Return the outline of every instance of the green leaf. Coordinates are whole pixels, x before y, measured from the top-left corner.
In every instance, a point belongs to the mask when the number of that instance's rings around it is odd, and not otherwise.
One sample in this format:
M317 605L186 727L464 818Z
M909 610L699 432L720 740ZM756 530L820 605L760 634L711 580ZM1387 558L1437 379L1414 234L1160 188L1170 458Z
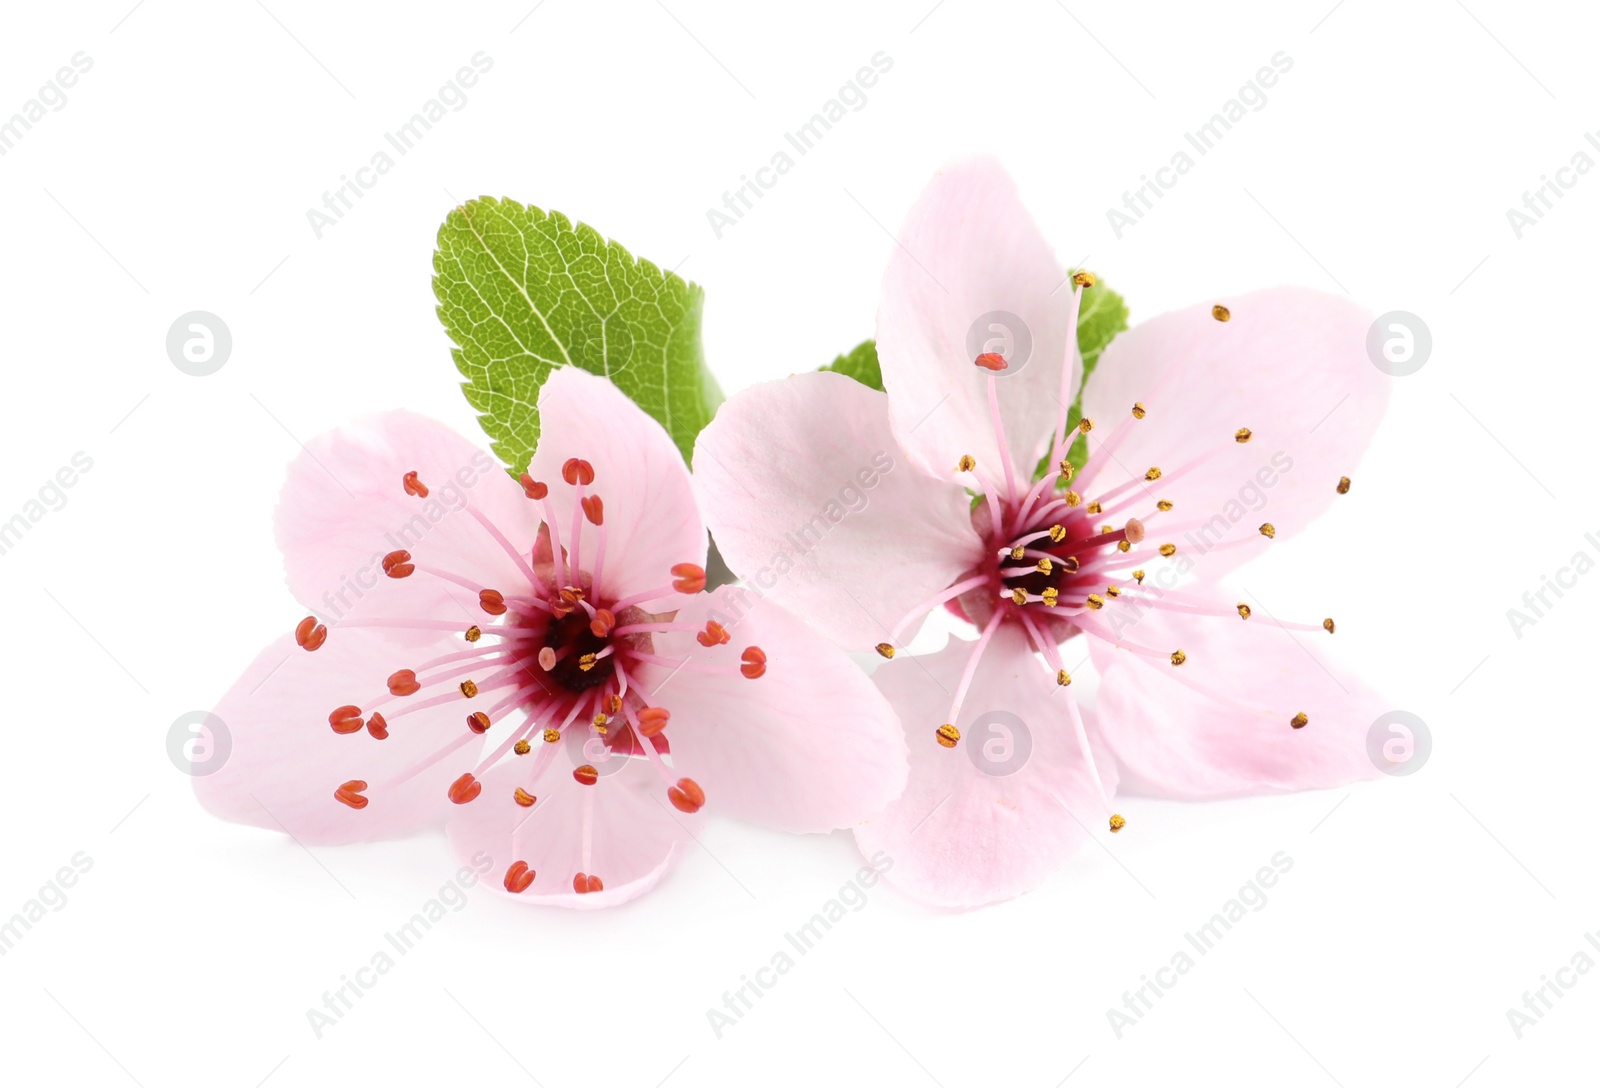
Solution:
M831 364L820 369L845 374L875 390L882 391L884 387L875 342L869 339L863 342L846 354L838 356Z
M498 455L514 475L525 471L539 436L538 391L551 370L570 363L606 377L663 425L687 460L698 432L710 421L723 395L704 361L700 337L704 290L610 242L591 227L516 201L480 198L452 210L439 230L433 264L437 313L454 343L453 359L466 381L462 387Z
M1105 348L1117 335L1128 327L1128 309L1122 297L1102 284L1084 288L1078 323L1078 346L1083 359L1083 373L1078 397L1069 410L1068 429L1077 427L1082 415L1083 391ZM1078 470L1086 463L1088 454L1085 436L1077 435L1066 457ZM1036 480L1052 469L1047 453L1035 475Z

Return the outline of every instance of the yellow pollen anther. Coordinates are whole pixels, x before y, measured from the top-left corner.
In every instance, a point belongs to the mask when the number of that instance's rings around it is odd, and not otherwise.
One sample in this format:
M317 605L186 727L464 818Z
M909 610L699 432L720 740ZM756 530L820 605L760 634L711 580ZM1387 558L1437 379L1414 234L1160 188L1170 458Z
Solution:
M1249 442L1252 436L1252 431L1248 428L1241 428L1235 432L1235 441L1241 444Z
M1069 507L1077 507L1081 502L1081 496L1075 491L1070 490L1065 493L1064 500Z
M1047 607L1052 608L1057 607L1059 592L1055 587L1048 587L1041 592L1042 603Z
M1133 572L1133 576L1136 582L1137 583L1142 585L1144 579L1145 573L1143 569L1138 569Z
M1268 522L1263 524L1258 528L1261 535L1271 538L1275 537L1276 530L1272 523Z
M1169 543L1165 543L1160 546L1159 551L1163 557L1171 557L1176 553L1177 549L1175 544Z
M945 723L936 729L936 740L942 746L948 748L954 748L960 740L960 732L953 724Z
M1347 494L1350 488L1351 479L1347 476L1342 476L1339 481L1336 489L1338 494Z
M1075 285L1082 287L1091 287L1095 285L1097 281L1095 275L1087 271L1081 271L1074 274L1072 278Z
M1109 820L1109 828L1112 833L1116 833L1123 829L1126 825L1126 821L1124 817L1119 814L1112 814Z
M1013 560L1022 560L1025 556L1026 548L1021 545L1017 545L1010 551L1010 555Z
M1239 602L1236 606L1236 610L1242 619L1248 620L1252 614L1252 610L1249 605L1243 602Z
M1064 669L1060 669L1056 675L1056 681L1059 686L1069 686L1072 681L1070 674Z
M1159 500L1157 504L1158 510L1165 512L1170 511L1173 507L1173 503L1168 500Z
M602 727L608 724L610 719L603 713L596 713L593 717L592 724L597 727Z
M517 741L513 748L514 752L518 755L526 755L531 749L531 744L525 737Z
M1296 729L1302 728L1308 724L1309 718L1304 712L1297 712L1290 722L1291 726Z
M1108 524L1104 524L1099 527L1099 533L1103 535L1111 533L1113 530L1113 526Z
M958 471L964 473L973 471L976 463L974 458L969 455L962 455L958 463Z
M1099 501L1091 501L1086 507L1086 511L1091 514L1100 514L1103 510L1103 504Z
M1040 559L1036 565L1036 569L1040 572L1046 574L1050 574L1054 568L1050 558L1046 557Z
M1334 620L1331 618L1325 618L1322 622L1322 626L1327 632L1331 634L1335 633L1336 627Z
M1230 320L1231 316L1230 310L1226 307L1220 304L1215 304L1212 308L1212 315L1214 319L1220 322L1226 322Z
M1073 478L1075 474L1075 468L1069 460L1063 459L1059 464L1059 474L1063 482L1070 482Z
M474 698L478 693L478 688L474 681L469 679L459 684L459 689L464 696L468 698Z
M1135 402L1132 408L1132 414L1135 419L1144 419L1147 413L1141 402Z
M623 707L623 698L619 695L614 693L607 698L606 705L608 713L614 715L620 712Z
M1048 532L1050 540L1055 543L1060 543L1064 540L1066 533L1065 527L1059 524L1050 527Z
M1145 474L1146 481L1154 481L1161 478L1162 474L1161 469L1156 466L1152 466Z
M1026 591L1019 587L1012 590L1010 597L1015 605L1022 606L1027 603L1027 595Z
M1125 539L1118 542L1117 547L1119 552L1126 553L1130 552L1132 546L1129 540Z
M1115 598L1121 595L1121 591L1120 587L1114 585L1108 587L1106 592L1109 597Z
M597 662L597 656L593 653L589 653L582 655L579 659L579 664L580 670L586 672L592 670L595 666Z
M1094 428L1094 422L1091 418L1085 417L1079 421L1078 428L1080 433L1086 435Z
M1171 655L1171 664L1175 667L1183 665L1187 660L1187 654L1181 649L1174 651Z
M886 642L877 644L875 648L877 653L886 659L892 659L895 654L895 648L889 643Z
M560 735L559 731L553 728L548 728L543 731L542 738L547 743L556 743L560 740Z
M1086 601L1086 605L1093 610L1098 610L1104 607L1104 600L1099 594L1090 594Z
M464 635L465 639L469 642L476 642L481 638L482 632L478 626L474 625L467 629Z

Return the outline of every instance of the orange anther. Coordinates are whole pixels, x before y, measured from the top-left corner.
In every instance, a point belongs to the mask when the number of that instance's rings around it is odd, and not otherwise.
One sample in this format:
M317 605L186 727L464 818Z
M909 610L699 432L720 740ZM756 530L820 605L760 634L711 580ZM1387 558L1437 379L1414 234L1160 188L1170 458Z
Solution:
M483 589L479 595L480 606L487 613L491 615L503 615L507 610L503 596L499 591L491 589Z
M369 798L362 795L368 785L365 780L348 780L335 790L334 796L337 800L353 809L359 810L365 808L369 802Z
M666 727L670 718L670 713L665 707L647 707L640 710L637 715L639 726L639 732L646 737L653 737L661 733Z
M748 679L756 679L765 674L767 658L765 654L759 647L752 646L745 649L741 659L741 674Z
M513 863L508 869L504 878L504 886L507 891L517 895L523 892L534 882L536 874L534 870L530 869L526 862L520 860Z
M471 731L478 734L486 733L492 724L488 715L482 711L477 711L467 717L467 724Z
M368 720L366 728L373 737L380 740L387 739L389 734L387 723L381 713L375 712Z
M573 882L574 891L580 894L584 894L602 891L604 886L597 876L580 873L575 874Z
M394 695L403 697L416 693L422 686L417 680L415 672L409 669L401 669L390 675L387 682L390 693Z
M705 792L692 778L682 778L668 790L668 797L674 807L683 812L691 814L699 811L705 801Z
M585 764L575 769L573 773L574 779L584 785L594 785L598 780L598 772L593 766Z
M730 636L722 625L714 621L708 621L704 630L697 633L696 637L701 646L708 647L724 644L730 641Z
M517 787L514 792L514 800L519 806L526 807L531 807L536 803L537 799L534 795L530 794L521 787Z
M342 735L346 735L359 731L363 728L362 711L357 705L345 705L337 708L329 714L329 723L335 732Z
M544 499L548 493L548 485L534 480L527 472L520 476L520 482L528 498L536 501Z
M607 636L616 622L615 614L607 609L598 609L590 624L591 631L597 637L603 638Z
M427 486L420 481L416 471L409 471L403 475L403 486L406 494L425 499L429 493Z
M482 792L482 784L470 773L464 773L450 787L448 793L449 799L456 804L465 804L476 798Z
M384 556L381 564L385 574L392 578L404 578L414 572L415 568L411 561L411 556L409 552L402 549L391 552Z
M698 565L687 563L681 563L671 567L671 572L674 576L673 587L678 592L687 594L699 592L705 588L706 580L705 570Z
M592 483L594 479L594 470L590 462L577 458L570 458L563 464L562 473L563 479L570 485L582 485L586 486Z
M598 526L603 523L603 501L597 494L583 497L580 504L588 520L593 524Z
M994 372L998 372L1007 369L1008 365L1004 357L1000 354L987 352L977 356L974 361L975 366Z
M308 651L313 651L321 647L326 640L328 632L326 626L319 623L315 616L306 616L297 626L295 632L295 638L297 645Z

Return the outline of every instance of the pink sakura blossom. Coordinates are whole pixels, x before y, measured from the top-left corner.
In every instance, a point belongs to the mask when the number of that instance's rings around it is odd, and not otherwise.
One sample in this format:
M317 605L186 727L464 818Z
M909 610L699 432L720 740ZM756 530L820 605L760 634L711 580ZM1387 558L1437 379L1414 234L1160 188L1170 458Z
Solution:
M402 411L379 415L315 439L291 466L275 521L291 591L314 614L263 652L215 708L232 738L232 753L218 772L195 779L199 799L218 817L285 831L306 842L337 843L405 835L448 819L449 839L461 859L487 854L503 888L525 900L584 907L618 904L653 887L697 829L702 805L796 833L850 826L885 806L905 785L904 741L885 700L846 654L774 605L730 607L725 592L704 593L707 540L686 467L665 431L607 381L571 367L550 375L539 394L541 440L520 486L483 453L440 424Z
M863 851L895 857L892 881L935 905L968 906L1018 895L1045 880L1089 833L1080 813L1124 827L1110 802L1119 784L1186 799L1330 786L1371 775L1363 734L1383 707L1354 679L1325 667L1290 631L1333 632L1333 623L1281 623L1216 580L1271 544L1300 530L1336 499L1385 409L1387 382L1363 352L1370 317L1345 299L1287 286L1207 303L1156 317L1118 337L1105 352L1084 399L1089 461L1076 475L1063 459L1076 432L1066 426L1082 373L1074 332L1091 275L1069 280L996 163L967 162L936 177L911 214L886 274L876 330L885 394L835 373L811 373L757 386L729 400L696 445L696 477L718 545L735 570L748 572L789 544L786 570L771 592L848 648L892 654L941 605L971 624L977 640L882 665L874 678L899 713L909 741L911 776L905 795L856 832ZM861 507L793 535L875 456L892 461ZM968 337L998 311L1016 317L1031 335L1031 353L1013 359ZM1097 710L1078 705L1069 669L1092 657L1100 679ZM962 736L997 719L1010 724L993 752ZM1043 455L1052 469L1033 481Z

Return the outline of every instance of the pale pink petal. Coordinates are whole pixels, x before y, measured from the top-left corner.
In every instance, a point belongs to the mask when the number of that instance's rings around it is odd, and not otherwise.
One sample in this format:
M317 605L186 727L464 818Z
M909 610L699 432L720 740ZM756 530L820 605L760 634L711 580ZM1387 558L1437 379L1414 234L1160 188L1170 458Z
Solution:
M224 737L210 739L211 755L195 762L217 761L220 769L194 779L196 794L206 809L224 819L286 832L305 842L333 843L396 837L433 824L443 817L450 781L470 768L480 744L476 741L408 781L383 790L380 785L467 733L465 700L399 717L408 700L394 700L379 709L390 720L389 739L379 740L365 732L337 735L328 724L331 711L346 704L367 708L387 693L386 678L392 673L463 646L461 639L438 635L434 644L398 648L383 630L336 629L320 649L307 653L285 635L262 652L214 708ZM334 799L335 790L347 781L367 780L369 804L359 812ZM425 691L409 698L420 702L434 692Z
M562 466L573 457L590 462L595 480L582 493L601 497L607 541L602 572L605 595L615 599L669 584L673 565L684 563L703 565L708 544L684 460L663 427L606 379L569 365L553 372L540 390L540 439L529 470L535 480L547 485L562 547L569 550L578 490L563 481ZM581 528L583 569L591 571L599 536L597 528L586 522Z
M364 616L469 615L476 612L476 594L435 577L416 573L399 585L384 575L382 557L395 550L409 550L417 563L440 568L484 586L512 589L523 584L515 562L471 512L477 509L526 555L534 539L538 513L494 459L439 422L407 412L395 411L365 418L312 439L290 466L275 519L277 541L284 556L288 586L301 603L331 625L361 605ZM406 494L402 478L414 470L428 491L426 498Z
M1028 480L1056 425L1061 403L1075 399L1081 365L1072 328L1073 286L1021 201L1012 180L994 160L980 159L956 164L934 178L908 217L886 272L878 316L877 345L893 426L903 447L925 471L950 480L962 455L973 455L985 477L999 487L1003 477L988 398L985 370L973 366L976 355L989 350L1006 356L1013 365L996 380L1006 439L1020 476ZM1024 338L1032 344L1025 358L1020 355Z
M1017 896L1038 886L1058 869L1091 829L1105 828L1108 815L1078 745L1066 702L1072 696L1031 651L1026 636L1010 624L1000 626L984 655L957 722L963 737L953 750L938 745L934 730L947 719L951 699L973 645L954 640L940 653L896 660L878 669L874 678L904 722L912 771L905 792L888 810L857 829L858 844L869 858L880 852L893 862L887 879L918 899L940 906L968 907ZM1110 795L1117 784L1113 762L1087 723L1099 773ZM1006 776L980 769L974 755L992 771L1018 769Z
M1159 316L1122 334L1108 347L1085 392L1085 414L1097 421L1090 450L1128 420L1135 401L1145 404L1146 418L1128 422L1124 439L1074 486L1091 500L1157 466L1165 475L1154 483L1139 482L1118 505L1119 516L1142 516L1152 537L1171 542L1207 577L1216 577L1268 546L1258 527L1271 522L1279 539L1300 530L1336 500L1339 478L1353 473L1385 409L1391 379L1374 367L1364 346L1372 315L1346 299L1298 287L1282 287L1214 300L1230 309L1230 321L1215 320L1210 302ZM1174 502L1173 511L1154 515L1159 498ZM1246 444L1234 440L1240 427L1253 432ZM1211 458L1189 472L1183 466L1207 455Z
M902 791L906 777L905 745L896 715L865 674L845 653L789 613L741 588L725 587L712 594L697 594L678 611L676 622L703 628L707 621L720 622L731 637L727 644L705 648L692 634L675 632L655 637L656 654L686 667L656 666L639 680L653 703L671 710L668 732L674 767L705 789L708 808L789 832L819 832L850 826L879 811ZM766 672L752 680L740 673L741 655L748 646L757 646L766 654Z
M574 767L564 752L557 752L550 767L533 780L529 766L538 756L514 757L483 775L483 792L474 800L453 810L447 831L453 848L462 863L488 869L487 885L506 894L505 880L509 868L519 860L535 873L532 883L514 898L527 902L584 909L618 905L649 890L661 879L704 819L672 809L666 799L666 785L642 758L619 760L614 772L585 787L573 778ZM574 892L575 875L598 876L603 889L583 895ZM536 798L534 806L524 807L514 800L518 786Z
M1183 649L1188 661L1176 669L1163 657L1150 665L1135 659L1134 653L1091 638L1088 645L1102 677L1097 706L1104 735L1122 765L1125 783L1141 792L1191 799L1338 786L1377 774L1367 751L1367 735L1375 720L1392 707L1330 659L1334 637L1322 632L1291 632L1279 626L1257 600L1250 619L1188 615L1158 608L1130 615L1138 620L1121 633L1126 642L1167 652ZM1197 592L1225 601L1232 599L1223 588L1202 585ZM1309 722L1296 730L1290 722L1302 712Z
M978 563L981 543L971 525L968 494L958 485L932 479L907 461L889 428L886 396L838 373L810 373L755 386L726 401L695 445L695 482L724 560L753 587L802 615L841 644L861 651L889 638L890 630L908 613Z

